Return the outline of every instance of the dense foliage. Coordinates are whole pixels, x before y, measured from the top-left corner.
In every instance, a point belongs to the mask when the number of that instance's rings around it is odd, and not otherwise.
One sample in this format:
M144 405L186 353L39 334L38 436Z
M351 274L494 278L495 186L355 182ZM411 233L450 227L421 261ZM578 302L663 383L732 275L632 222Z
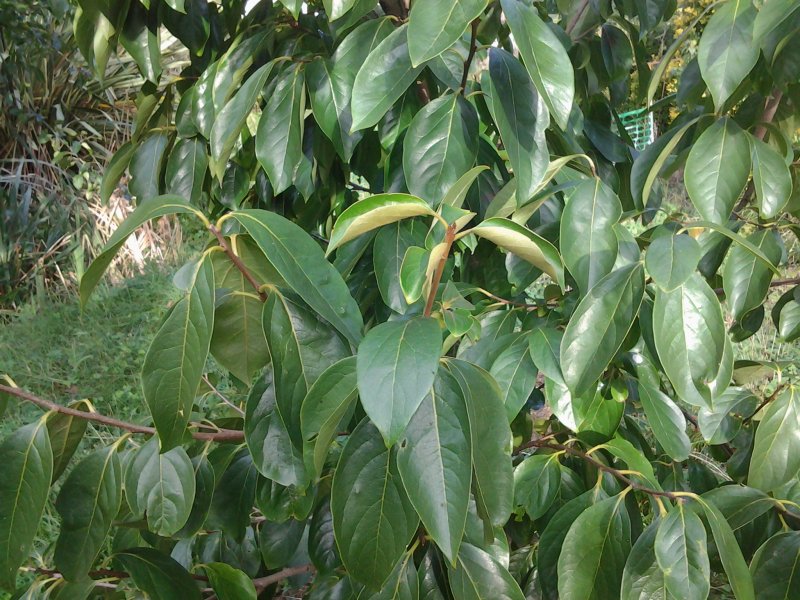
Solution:
M241 0L80 0L74 23L76 43L99 79L118 45L134 58L146 82L138 96L135 133L108 164L101 191L108 196L126 170L138 205L80 281L85 304L116 253L139 225L165 214L183 214L208 229L208 244L174 276L181 297L167 310L145 358L140 382L152 423L129 423L95 412L85 401L66 408L6 384L0 390L49 411L0 443L0 585L25 597L150 597L155 599L279 597L288 588L308 598L442 599L613 598L800 597L800 405L796 364L737 360L737 344L770 325L787 345L800 336L800 281L791 277L788 247L800 232L796 136L800 82L800 4L787 0L717 2L677 37L656 65L649 64L654 36L662 34L677 4L669 0L473 0L394 2L340 0L245 3ZM641 153L635 150L618 114L636 104L652 105L668 65L683 42L699 34L697 56L683 69L668 129ZM123 433L70 466L89 419ZM159 38L169 33L186 45L191 61L180 74L162 69ZM681 171L691 205L686 212L661 208L664 180ZM53 505L61 528L54 547L34 546L37 527ZM205 375L214 363L230 374L225 394ZM771 287L783 293L767 315L766 300ZM17 575L22 564L37 578Z

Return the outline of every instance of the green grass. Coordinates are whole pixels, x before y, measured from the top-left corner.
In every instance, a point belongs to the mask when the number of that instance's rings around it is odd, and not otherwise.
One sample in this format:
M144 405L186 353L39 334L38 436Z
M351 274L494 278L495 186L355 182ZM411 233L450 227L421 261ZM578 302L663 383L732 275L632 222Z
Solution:
M82 312L76 297L63 301L52 300L25 306L5 324L0 325L0 372L9 375L18 386L46 399L64 404L87 397L99 412L125 420L140 422L149 417L141 392L140 371L150 341L154 335L167 308L180 294L171 281L172 268L153 266L121 286L99 289ZM37 407L12 399L0 426L0 435L32 419L41 412Z

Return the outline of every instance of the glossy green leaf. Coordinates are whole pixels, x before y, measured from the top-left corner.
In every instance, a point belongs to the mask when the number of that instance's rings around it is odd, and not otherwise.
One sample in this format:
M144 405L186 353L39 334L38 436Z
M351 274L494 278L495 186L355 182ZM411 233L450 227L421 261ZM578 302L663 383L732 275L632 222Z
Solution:
M693 204L703 219L722 225L726 224L735 204L747 182L751 167L749 142L746 133L733 121L728 117L723 117L705 130L693 145L686 161L685 180L686 189ZM725 4L725 7L744 3L740 0L735 0Z
M297 445L293 438L299 434L292 422L293 397L286 398L290 408L283 410L277 398L274 367L271 362L263 370L261 375L253 386L247 400L245 416L245 439L252 454L254 463L259 472L270 479L282 485L304 487L308 482L301 446ZM304 392L304 386L300 386L299 392Z
M669 597L665 585L665 579L664 574L657 562L655 554L655 540L660 524L659 520L654 520L644 531L635 542L628 557L623 573L620 596L621 600L668 600Z
M491 366L490 373L500 386L509 422L512 422L522 409L533 391L537 381L538 371L531 357L528 340L521 338L500 353Z
M330 507L330 502L327 498L317 504L312 514L308 532L308 550L311 561L321 573L332 571L342 564L338 551L333 528L333 519Z
M694 511L686 510L680 502L667 516L660 521L655 539L654 550L657 562L664 574L665 589L671 596L688 600L706 600L710 591L710 567L707 546L706 530L699 516Z
M245 123L266 83L275 63L271 62L263 66L253 73L217 114L211 132L210 142L211 156L210 165L212 173L218 180L222 180L229 157ZM285 118L282 112L272 116L277 119ZM275 94L279 94L279 88L275 88ZM265 168L269 175L270 170ZM275 180L271 178L275 186Z
M786 342L791 342L800 337L800 304L798 290L796 287L785 292L775 304L771 312L773 322L777 328L779 336Z
M128 187L131 194L137 199L139 204L152 199L159 195L161 174L165 159L166 151L169 141L169 136L165 133L154 133L149 135L138 144L131 158L128 168L130 176Z
M427 531L450 562L455 562L464 531L469 501L472 470L471 458L472 454L470 429L467 407L459 383L441 366L434 385L412 417L397 449L397 465L406 492Z
M697 416L699 430L708 443L715 444L727 443L735 437L741 428L743 418L751 415L758 403L758 399L750 392L741 388L729 387L724 393L714 399L713 407L702 407Z
M226 253L216 252L211 255L217 289L213 331L209 351L219 363L241 381L249 383L253 375L268 362L270 357L262 323L263 306L253 287ZM262 284L281 284L280 278L265 259L263 254L248 235L235 235L227 240L228 246L254 278Z
M469 231L480 237L487 239L502 248L535 266L549 275L559 285L563 288L564 284L563 262L556 248L549 242L542 237L523 226L519 225L508 219L495 217L487 219Z
M220 529L234 540L240 542L245 538L246 533L250 530L251 516L255 498L258 474L251 456L246 448L239 448L223 473L221 468L216 469L220 476L214 492L209 520L209 529Z
M404 314L410 311L410 307L418 301L422 293L423 276L428 264L428 254L423 247L429 226L421 220L400 221L382 228L376 236L373 246L373 263L378 288L384 303L396 312ZM403 277L403 267L407 272ZM408 262L405 261L408 253ZM413 289L404 290L404 287Z
M424 65L412 66L408 45L408 25L401 25L372 50L360 67L353 84L351 111L353 121L351 130L356 131L374 126L417 78Z
M748 485L769 492L786 483L800 471L800 438L797 433L800 429L800 395L793 387L783 391L767 405L757 428L748 478Z
M683 401L696 406L710 405L711 398L724 390L728 382L724 382L721 389L711 389L725 359L726 333L719 301L713 291L699 274L695 273L681 286L670 292L657 289L653 313L653 328L655 344L660 361L677 394Z
M468 192L471 187L480 174L489 168L484 165L480 165L471 169L460 178L457 181L448 191L443 200L442 204L452 206L457 208L461 207Z
M208 167L208 159L205 142L198 138L178 139L170 152L166 168L166 190L168 194L172 194L183 198L195 205L199 203L203 192L203 185Z
M517 0L501 0L502 9L529 74L555 121L562 129L566 129L573 102L575 86L573 68L566 50L557 36L540 18L535 7Z
M389 446L399 440L417 409L432 387L437 370L442 347L440 326L435 319L423 317L417 317L403 322L397 321L380 324L369 331L358 349L357 360L358 387L362 406Z
M558 562L564 541L572 524L582 512L600 500L608 497L600 487L595 487L569 501L560 508L547 523L541 535L537 559L538 578L544 598L551 600L558 598Z
M510 53L500 48L490 48L489 53L489 68L482 77L481 84L489 108L509 157L517 184L516 192L517 204L523 205L534 196L549 164L549 155L544 132L549 127L549 116L547 109L522 64Z
M734 531L741 528L775 507L775 501L765 493L754 488L733 484L713 489L702 495L703 499L716 507Z
M581 292L585 295L599 281L611 272L617 259L618 241L613 229L622 214L622 206L616 194L599 179L582 181L568 196L566 206L562 215L559 244L565 265L575 279Z
M536 454L525 459L516 467L514 472L515 504L524 507L530 518L535 520L541 517L548 511L558 495L561 481L561 471L557 455L548 455Z
M363 322L360 311L341 276L334 266L325 260L324 254L315 241L298 226L280 215L263 210L242 210L232 214L248 232L278 273L292 290L303 298L304 302L341 332L353 344L357 344L362 335Z
M695 271L701 257L701 248L697 241L688 235L677 235L665 234L655 238L648 247L645 259L645 265L654 282L663 290L669 292L674 290L688 280Z
M334 21L341 18L349 11L353 8L356 3L356 0L324 0L323 4L330 20Z
M487 4L486 0L455 0L443 3L436 0L418 0L410 12L408 30L408 44L411 61L414 66L418 66L439 55L455 44L467 29L472 21L480 16Z
M105 167L100 187L100 197L103 202L107 203L118 186L120 179L128 167L136 147L132 141L129 141L118 148Z
M772 219L779 215L788 202L792 194L792 178L789 168L781 155L772 147L754 136L749 136L751 148L752 160L753 180L756 196L758 200L760 216L764 219Z
M766 264L742 246L736 245L730 251L723 272L723 288L729 309L734 319L740 319L763 303L769 290L769 286L772 279L772 272ZM771 264L777 266L783 253L782 243L779 234L772 230L764 229L759 230L748 236L747 241L760 250L769 260Z
M619 593L624 566L631 548L631 525L624 501L624 496L614 496L591 506L581 513L572 524L564 540L558 563L558 589L560 597L577 600L588 599L598 600L616 597Z
M24 426L5 437L0 445L0 460L5 474L0 480L0 588L12 591L16 589L16 575L21 564L28 559L33 546L34 538L47 501L53 470L53 455L45 419Z
M473 452L473 489L480 516L492 526L502 526L507 520L512 508L514 488L511 454L511 434L500 390L490 374L479 367L460 359L447 359L446 365L459 384L467 406Z
M85 458L73 469L61 488L55 506L61 518L61 527L54 553L54 563L67 580L78 580L86 576L104 545L106 537L119 510L122 498L122 477L121 466L116 445L95 450Z
M219 600L255 600L257 596L255 587L251 579L242 571L227 564L216 562L204 564L203 567L209 578L210 586Z
M116 554L115 558L130 575L135 586L142 591L147 593L152 600L200 600L201 594L195 582L184 568L172 558L152 548L141 547L128 549Z
M282 567L290 560L297 550L306 528L306 523L292 519L279 523L266 521L261 524L258 531L259 546L264 564L269 569L274 569Z
M726 101L755 66L759 56L759 48L753 41L754 24L757 12L751 3L744 0L734 0L720 5L706 25L698 45L698 59L700 70L714 100L715 107L718 112Z
M47 423L47 428L53 456L52 481L55 482L65 470L80 444L88 425L88 421L68 414L57 412L53 412L48 414ZM69 408L90 412L92 408L89 400L80 400L70 404Z
M639 397L650 425L656 438L669 456L675 460L682 461L688 458L691 448L690 440L686 432L686 419L676 404L657 387L650 384L643 380L639 380Z
M149 447L148 459L137 473L137 486L135 491L138 506L145 511L149 530L164 537L170 537L180 530L186 523L190 515L195 496L195 473L190 458L182 447L176 447L164 453L159 453L158 443L155 438L138 451L140 455ZM126 489L126 494L131 494L134 490Z
M321 473L331 443L338 433L340 424L353 408L357 395L356 357L347 357L328 367L311 386L302 402L300 418L306 463L313 467L313 471L317 476Z
M283 71L279 78L259 121L255 142L258 161L264 169L276 194L285 190L295 181L295 174L302 157L303 118L305 109L305 75L301 65Z
M450 584L455 597L464 600L521 600L525 598L517 583L507 570L485 551L473 545L464 543L458 555L458 561L456 567L448 566Z
M121 247L135 230L143 224L152 219L169 214L194 214L204 219L203 214L180 197L168 195L155 198L139 203L135 211L128 216L107 241L101 252L94 260L84 274L80 281L80 291L81 303L85 305L94 289Z
M192 465L195 482L195 496L188 520L180 531L174 537L183 538L191 537L204 525L210 509L213 497L215 481L215 473L206 453L193 457Z
M342 560L349 574L356 579L375 588L380 588L389 575L417 529L418 518L404 489L396 465L395 451L386 448L380 432L366 419L354 430L345 446L333 479L331 501L334 529Z
M413 558L413 554L404 554L402 558L397 562L390 575L383 585L379 592L371 597L370 600L419 600L419 588L417 572Z
M785 20L794 14L798 7L788 10L786 5L779 0L767 0L761 6L755 19L753 35L753 40L756 45L760 45L763 39L780 25Z
M150 345L142 368L142 384L144 396L160 439L162 452L180 444L187 426L208 355L213 326L214 274L210 260L203 259L188 266L187 285L182 298L173 306Z
M580 302L566 328L560 352L560 358L565 383L576 397L582 395L592 387L615 356L637 316L644 294L644 269L640 262L611 272L597 283Z
M356 71L351 64L348 72L344 62L334 62L322 59L311 62L306 69L306 75L310 98L315 119L325 134L331 141L340 157L345 161L350 161L355 147L362 137L360 132L349 133L352 125L351 102L350 96Z
M137 64L139 71L146 80L157 84L162 72L160 38L160 30L156 11L149 8L139 2L128 3L126 18L119 34L119 42Z
M784 600L800 596L800 574L798 570L800 566L800 533L793 531L779 533L769 538L758 550L753 558L750 567L753 580L753 587L758 590L758 600Z
M327 250L328 254L343 244L373 229L405 219L420 216L434 216L434 212L424 200L407 194L380 194L359 201L347 208L337 219L331 234Z
M439 97L426 105L416 114L407 131L403 146L403 167L409 191L434 206L438 206L456 181L473 167L478 151L478 116L474 107L458 93Z
M736 539L728 523L718 509L712 504L701 500L700 503L712 532L719 556L726 573L736 600L755 600L753 581Z

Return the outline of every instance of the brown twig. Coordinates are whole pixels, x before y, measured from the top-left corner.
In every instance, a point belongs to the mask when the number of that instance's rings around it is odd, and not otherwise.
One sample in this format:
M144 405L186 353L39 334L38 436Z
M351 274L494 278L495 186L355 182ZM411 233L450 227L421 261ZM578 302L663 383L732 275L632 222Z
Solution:
M673 501L677 500L681 497L673 492L652 489L637 483L632 480L619 470L606 465L601 462L596 460L584 452L563 444L551 442L542 438L543 439L532 440L520 446L516 452L533 447L546 448L561 451L581 459L590 464L599 470L610 474L621 481L634 490L653 496L658 496L665 497Z
M783 91L776 89L771 96L767 99L764 110L760 122L755 131L754 134L759 140L763 140L766 135L767 129L766 124L771 123L782 99Z
M315 567L310 564L300 566L288 567L273 574L252 580L257 592L259 592L270 585L271 585L293 576L305 573L310 573L315 571Z
M464 63L463 73L461 83L461 89L463 95L465 93L470 69L477 50L477 34L480 21L479 19L474 19L471 24L471 35L469 52L467 58Z
M237 268L257 292L262 302L266 301L267 295L261 288L261 286L253 276L238 256L233 252L223 234L212 224L208 228L215 236L219 243L220 247L224 250L226 254Z
M155 435L157 431L152 427L139 425L123 421L94 412L92 413L66 407L38 397L21 389L0 384L0 392L28 401L46 410L53 411L94 422L136 433ZM220 429L213 432L206 432L192 431L191 435L193 439L207 441L242 441L244 437L243 431L226 429ZM202 425L194 424L199 427L207 427Z
M431 314L434 302L447 260L449 256L452 245L455 239L456 229L455 223L448 225L446 230L444 244L445 246L431 281L431 285L423 314L428 318Z
M791 285L795 285L800 284L800 277L795 278L791 278L771 281L769 285L770 288ZM714 291L716 295L724 295L724 288L715 288Z

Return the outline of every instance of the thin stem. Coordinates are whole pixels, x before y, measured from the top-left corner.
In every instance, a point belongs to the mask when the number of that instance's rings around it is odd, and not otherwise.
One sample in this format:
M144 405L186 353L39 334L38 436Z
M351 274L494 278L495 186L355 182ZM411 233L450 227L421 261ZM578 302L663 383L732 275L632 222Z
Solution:
M315 571L315 567L310 564L299 566L289 567L270 575L252 580L257 592L259 592L270 585L281 581L292 576Z
M477 50L477 35L478 27L480 22L479 19L474 19L471 24L471 36L469 52L467 58L464 63L463 73L461 83L461 88L462 94L466 91L466 87L471 66L473 60Z
M682 494L672 492L652 489L641 485L632 480L620 470L608 466L596 460L587 454L570 446L544 440L545 439L536 439L522 445L517 451L528 448L535 447L546 448L561 451L584 460L599 470L609 473L633 489L656 497L661 496L676 501Z
M232 402L215 387L210 381L206 375L203 375L202 378L204 382L208 385L214 395L216 395L222 402L230 407L237 412L242 416L244 416L244 411L238 406Z
M28 401L46 410L57 412L85 420L103 424L112 427L125 430L130 432L153 435L157 434L155 428L131 423L123 421L97 413L91 413L63 406L36 396L21 389L0 384L0 392ZM214 432L207 432L191 431L192 439L211 441L240 441L244 439L244 435L242 431L226 429L220 429Z
M455 223L448 225L446 230L444 242L445 246L431 281L431 285L425 307L424 312L424 316L429 317L431 314L434 302L447 260L449 256L452 245L455 239L456 229Z
M771 96L767 99L763 113L762 112L761 122L756 129L754 135L759 139L763 141L767 131L766 123L771 123L782 99L783 91L776 89Z
M537 310L542 307L539 305L530 304L508 300L501 297L497 296L486 290L481 288L477 288L476 291L502 304L516 307L523 308L530 311Z
M267 295L262 291L261 286L249 271L239 257L233 252L224 236L215 225L209 224L208 229L214 234L218 241L220 246L225 252L232 262L257 292L262 302L266 301Z

